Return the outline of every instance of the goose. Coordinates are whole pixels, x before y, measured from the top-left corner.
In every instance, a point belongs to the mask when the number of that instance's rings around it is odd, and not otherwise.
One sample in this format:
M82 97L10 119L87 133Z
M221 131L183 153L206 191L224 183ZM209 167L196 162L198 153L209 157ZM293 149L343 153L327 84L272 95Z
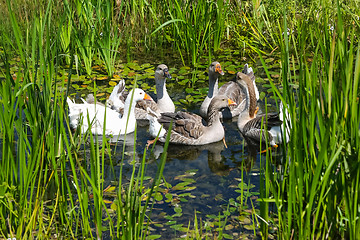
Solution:
M124 113L122 118L118 112L105 106L102 104L97 104L89 103L82 99L83 103L81 104L77 104L69 98L67 98L67 103L69 107L69 111L70 125L73 128L77 128L81 124L81 132L85 133L89 127L92 134L96 135L105 133L107 135L122 135L130 133L135 130L136 121L134 112L135 108L136 102L150 99L149 95L148 95L141 89L136 88L129 92L129 96L133 96L127 98L124 104ZM104 123L105 117L106 115L106 120ZM90 120L90 126L88 125ZM82 125L81 123L82 118Z
M224 75L224 72L222 71L220 63L215 61L211 63L208 70L209 84L209 88L208 93L201 106L199 112L202 117L206 118L209 105L212 99L217 95L218 95L218 78L220 75Z
M224 95L234 101L238 105L234 106L230 106L229 108L222 112L221 118L228 119L239 115L241 111L243 111L245 107L246 103L245 99L246 97L245 89L234 81L230 81L224 84L218 89L218 75L224 75L219 62L213 62L209 68L209 89L208 94L200 108L200 115L205 118L207 113L207 109L210 102L213 97L219 94ZM242 72L248 75L252 79L255 90L256 95L256 99L259 99L259 95L258 90L255 83L255 76L253 71L251 67L248 67L248 64L245 64Z
M155 73L155 79L157 95L157 103L152 98L146 101L139 101L136 106L135 111L135 115L136 119L141 120L147 120L147 107L151 108L154 112L158 113L165 112L175 112L175 106L168 93L166 87L166 78L171 79L171 75L169 73L168 68L165 64L161 64L156 67ZM107 106L123 114L124 110L124 104L127 97L128 93L125 89L125 81L121 80L114 88L106 103Z
M170 142L173 143L187 145L203 145L223 140L225 135L224 129L220 120L220 113L224 108L237 104L227 97L222 95L218 95L212 99L210 103L207 117L208 121L205 123L201 116L188 112L179 111L175 113L171 113L167 112L160 115L149 114L149 119L150 123L149 130L151 136L159 139L160 142L165 142L167 131L170 127L170 123L173 122L170 138ZM148 146L154 142L156 140L148 141Z
M246 107L239 115L237 123L239 129L243 136L253 142L259 143L261 141L265 143L266 137L271 146L276 147L283 142L281 136L284 125L283 126L282 116L283 114L276 113L272 113L264 114L257 116L256 115L259 109L256 105L256 97L254 87L251 78L244 73L238 72L237 75L237 81L239 85L243 86L246 90ZM266 125L268 134L265 133L264 126ZM284 138L288 141L289 137Z

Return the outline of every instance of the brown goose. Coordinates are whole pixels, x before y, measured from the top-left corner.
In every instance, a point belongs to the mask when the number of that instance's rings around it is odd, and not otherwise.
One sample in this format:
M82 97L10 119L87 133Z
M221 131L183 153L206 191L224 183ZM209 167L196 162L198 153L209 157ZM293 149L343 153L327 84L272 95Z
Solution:
M219 62L213 62L209 68L209 91L207 96L201 106L200 111L200 115L205 118L207 113L207 108L212 98L218 94L226 96L232 100L238 105L234 106L230 106L227 110L226 108L222 113L221 118L228 119L237 116L244 110L246 103L246 96L245 89L234 81L230 81L222 85L218 90L218 79L219 73L223 75L220 64ZM246 63L242 72L248 75L252 79L256 95L256 99L259 99L259 94L255 82L255 76L251 67L249 67ZM216 71L220 68L220 72Z
M170 142L172 143L188 145L203 145L219 141L224 138L225 132L220 120L220 113L224 108L237 104L225 96L221 95L217 95L210 103L207 118L208 120L206 124L200 116L193 113L180 111L175 113L161 113L161 117L156 117L151 114L149 118L150 122L149 130L152 137L158 137L160 142L165 142L167 130L168 130L171 122L173 122L170 138ZM152 140L147 143L151 144Z
M153 99L145 101L139 101L136 106L135 111L135 115L136 119L145 120L147 119L147 109L148 107L153 111L157 113L166 112L175 112L175 106L173 102L168 94L166 87L166 78L172 79L169 73L168 68L165 64L161 64L156 67L155 73L155 79L157 95L157 103ZM107 102L107 106L123 114L124 110L124 104L127 97L128 93L125 89L125 81L121 80L118 85L115 86Z
M256 106L256 97L254 88L252 82L251 78L245 74L238 72L237 75L237 83L247 89L246 102L246 106L244 111L240 113L237 124L240 131L244 137L252 141L259 142L265 142L267 137L271 146L277 147L277 143L281 143L281 132L282 122L279 117L279 113L270 113L262 115L256 116L258 109ZM267 131L267 135L264 129L266 125ZM263 124L263 130L261 128Z

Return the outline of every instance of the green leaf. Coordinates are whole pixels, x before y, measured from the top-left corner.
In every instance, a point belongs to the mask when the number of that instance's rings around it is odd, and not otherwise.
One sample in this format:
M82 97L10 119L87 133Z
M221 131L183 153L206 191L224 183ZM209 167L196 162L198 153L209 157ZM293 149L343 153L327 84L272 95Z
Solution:
M147 236L146 239L156 239L161 238L161 235L149 235L151 236Z

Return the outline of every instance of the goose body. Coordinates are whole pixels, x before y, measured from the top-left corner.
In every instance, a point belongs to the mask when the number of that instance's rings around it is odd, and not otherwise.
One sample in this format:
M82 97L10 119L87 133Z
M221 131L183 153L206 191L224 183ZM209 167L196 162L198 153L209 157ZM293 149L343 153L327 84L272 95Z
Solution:
M244 110L239 115L237 124L240 131L244 137L249 139L253 142L265 142L267 139L271 146L276 146L282 142L282 130L284 127L282 119L283 114L275 113L270 113L257 116L256 115L258 109L256 106L256 97L252 81L248 75L239 72L237 75L237 80L239 84L243 86L246 90L246 106ZM290 137L285 137L286 141L288 141ZM267 133L266 135L265 129L264 131L266 125Z
M152 137L159 137L159 141L165 142L167 132L172 121L173 124L170 137L170 142L172 143L188 145L203 145L219 141L223 139L225 134L224 129L220 120L220 111L223 109L236 103L226 97L227 96L218 95L210 102L207 119L209 120L205 123L202 117L193 113L180 111L175 113L161 113L161 116L157 117L152 117L150 120L150 133Z
M166 87L166 78L172 79L169 73L168 68L165 64L161 64L157 66L155 73L155 79L157 95L157 103L151 97L149 100L145 101L140 100L136 105L135 112L135 118L139 120L147 120L147 108L149 108L153 111L157 113L166 112L175 112L175 106L168 93ZM121 80L114 88L106 103L108 107L112 108L122 114L123 114L125 101L129 93L125 89L125 81Z
M218 90L218 75L224 75L221 69L220 62L213 62L209 68L209 91L207 96L201 106L200 111L200 116L206 117L207 111L208 106L212 98L219 94L220 95L225 95L236 103L236 106L230 106L229 108L222 112L221 118L229 119L233 117L237 116L244 110L246 103L246 90L242 86L238 84L234 81L230 81L222 85ZM251 67L249 67L246 63L242 72L249 76L252 79L256 95L256 99L259 99L259 94L255 82L255 76Z
M92 134L103 134L103 132L107 135L121 135L130 133L134 131L136 126L135 111L134 113L136 102L143 100L149 99L149 97L143 90L139 89L135 89L130 91L129 96L133 96L133 100L131 97L127 98L124 104L124 113L122 117L118 112L103 105L104 104L99 104L89 103L84 100L82 104L77 104L69 98L67 98L67 102L69 107L69 111L70 125L73 128L77 128L81 124L81 132L85 133L89 127Z

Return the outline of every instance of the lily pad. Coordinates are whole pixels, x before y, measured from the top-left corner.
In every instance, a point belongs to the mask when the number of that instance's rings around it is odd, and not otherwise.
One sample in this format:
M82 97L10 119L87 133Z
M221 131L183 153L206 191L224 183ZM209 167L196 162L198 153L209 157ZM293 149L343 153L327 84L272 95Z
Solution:
M109 81L109 85L112 86L116 86L117 84L117 83L113 81Z

